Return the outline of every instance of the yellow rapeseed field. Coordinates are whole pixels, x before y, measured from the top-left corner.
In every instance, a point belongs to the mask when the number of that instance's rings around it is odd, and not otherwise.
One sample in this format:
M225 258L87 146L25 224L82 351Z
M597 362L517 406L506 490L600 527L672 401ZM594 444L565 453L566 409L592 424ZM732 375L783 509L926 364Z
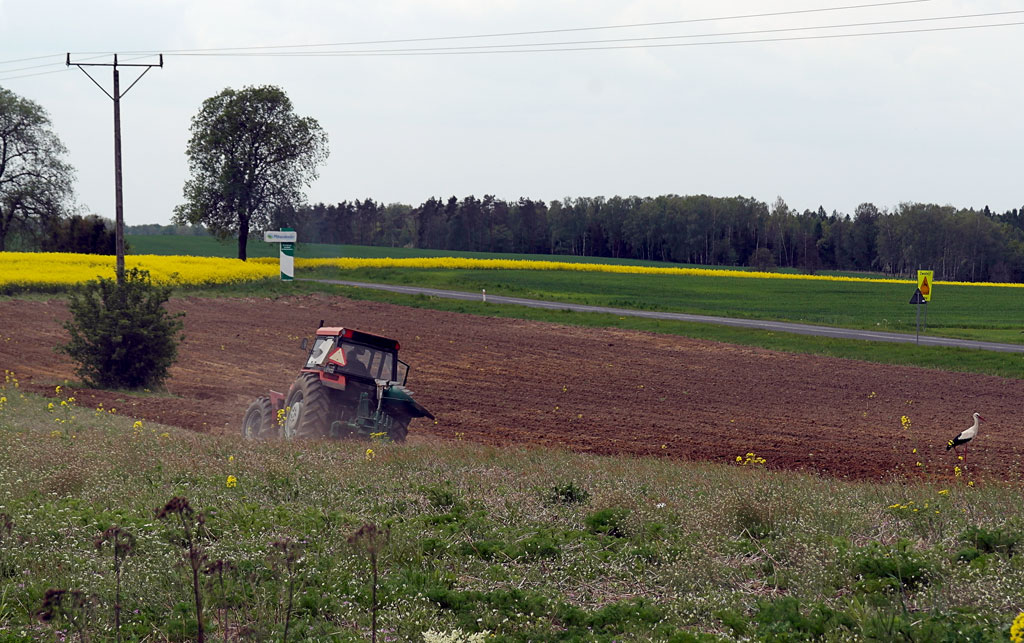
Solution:
M315 259L295 258L295 268L312 268L326 266L333 266L343 270L362 268L474 269L479 270L549 270L630 274L662 274L695 276L832 281L890 283L916 283L916 281L860 277L818 275L715 269L661 267L591 263L529 260L459 258L450 257L432 257L428 258L331 258ZM1024 287L1024 284L1006 283L939 282L935 284L1016 287ZM276 258L261 258L256 261L276 264Z
M443 257L418 258L295 258L296 269L330 266L343 270L363 268L424 269L523 270L596 272L628 274L654 274L691 276L890 283L917 283L905 280L715 269L662 267L512 259L486 259ZM127 268L135 267L149 271L154 282L175 285L210 285L236 283L279 277L278 257L255 258L245 262L235 259L208 257L148 255L130 255L125 258ZM28 288L53 289L102 277L115 278L115 260L113 256L63 253L32 253L0 252L0 288L13 284ZM936 284L1008 287L1022 288L1024 284L949 282L940 281Z
M0 287L13 284L29 287L51 288L79 283L101 277L111 279L115 277L115 256L63 253L32 253L0 252ZM183 256L131 255L125 257L125 267L148 270L153 282L174 285L207 285L243 282L279 276L278 266L264 263L244 262L237 259Z

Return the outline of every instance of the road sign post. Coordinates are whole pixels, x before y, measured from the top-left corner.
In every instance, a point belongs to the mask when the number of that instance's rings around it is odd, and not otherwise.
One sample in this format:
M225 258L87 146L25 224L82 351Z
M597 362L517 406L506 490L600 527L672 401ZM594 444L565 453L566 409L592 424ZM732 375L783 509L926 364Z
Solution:
M280 259L280 273L282 281L290 281L294 279L294 248L297 241L297 233L291 228L283 228L282 230L276 231L266 231L264 235L264 242L280 243L279 255Z
M933 283L934 271L928 270L918 270L918 290L925 304L929 303L931 299L934 285ZM924 327L927 328L927 307L926 305L924 317Z
M928 305L922 294L920 289L916 289L909 302L909 303L917 306L916 313L916 328L915 343L919 343L919 338L921 330L921 305Z
M919 343L919 338L921 331L921 306L924 305L924 327L927 328L927 304L931 299L933 288L933 278L934 272L930 270L919 270L917 276L918 285L909 303L917 306L916 317L916 332L915 343Z

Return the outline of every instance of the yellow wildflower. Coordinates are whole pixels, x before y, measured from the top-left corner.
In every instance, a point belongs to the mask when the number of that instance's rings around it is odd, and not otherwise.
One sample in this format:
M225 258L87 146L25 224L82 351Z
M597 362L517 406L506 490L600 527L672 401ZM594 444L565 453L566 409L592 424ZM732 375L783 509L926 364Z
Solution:
M234 456L232 455L230 455L228 459L229 463L234 461Z
M141 420L136 420L133 425L132 429L140 429L144 426Z
M47 410L52 412L54 409L54 405L51 401L49 404L48 402Z
M365 453L365 457L367 461L371 461L375 458L375 454L372 448L367 448Z
M226 481L226 487L232 488L237 486L237 478L233 475L228 475Z
M1024 643L1024 612L1020 612L1014 620L1010 629L1010 640L1014 643Z
M949 493L949 489L943 489L938 492L941 495L948 495Z

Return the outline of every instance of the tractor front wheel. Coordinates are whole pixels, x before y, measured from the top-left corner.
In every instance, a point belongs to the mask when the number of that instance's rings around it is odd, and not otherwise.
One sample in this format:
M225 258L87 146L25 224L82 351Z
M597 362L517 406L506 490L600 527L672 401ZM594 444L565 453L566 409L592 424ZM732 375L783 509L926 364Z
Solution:
M271 402L267 396L263 396L256 399L248 408L243 419L242 432L243 437L247 439L253 439L270 437L272 434L272 423L273 415Z
M295 381L285 401L287 413L281 435L284 439L325 437L328 433L330 426L330 390L323 385L315 373L302 373Z

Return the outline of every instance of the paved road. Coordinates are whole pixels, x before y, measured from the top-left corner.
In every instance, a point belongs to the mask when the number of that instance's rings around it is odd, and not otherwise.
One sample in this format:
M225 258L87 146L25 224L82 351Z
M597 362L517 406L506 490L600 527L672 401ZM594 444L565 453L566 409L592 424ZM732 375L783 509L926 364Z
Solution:
M903 343L918 343L923 346L940 346L1017 353L1024 353L1024 345L928 336L915 337L915 335L877 331L850 329L786 322L744 319L680 313L636 310L537 300L496 295L487 295L487 302L557 310L568 310L576 312L599 313L648 318L713 324L790 333L849 339ZM380 290L413 295L422 295L470 301L481 301L482 294L408 286L359 282L342 280L306 279L310 281Z

